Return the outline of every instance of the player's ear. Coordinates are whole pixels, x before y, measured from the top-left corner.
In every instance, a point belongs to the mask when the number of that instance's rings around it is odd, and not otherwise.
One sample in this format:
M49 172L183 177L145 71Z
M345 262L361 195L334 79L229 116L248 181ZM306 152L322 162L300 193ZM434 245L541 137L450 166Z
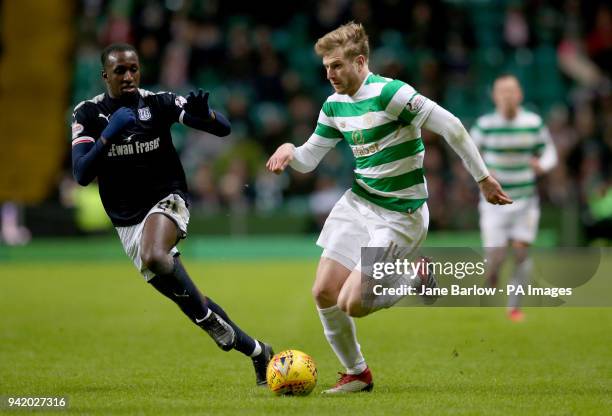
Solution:
M108 77L107 72L104 70L101 71L102 78L107 79Z
M365 63L365 56L362 55L358 55L356 59L357 65L359 70L361 70L363 67Z

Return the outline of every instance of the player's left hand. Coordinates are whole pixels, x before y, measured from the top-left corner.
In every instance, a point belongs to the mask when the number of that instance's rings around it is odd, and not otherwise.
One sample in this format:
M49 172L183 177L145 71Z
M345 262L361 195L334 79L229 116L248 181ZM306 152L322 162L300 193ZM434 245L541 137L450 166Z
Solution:
M295 150L295 146L290 143L285 143L281 145L269 159L266 164L266 168L270 171L276 174L280 174L289 164L293 159Z
M210 109L208 101L209 95L209 91L203 92L203 89L198 89L197 95L194 91L191 91L186 99L186 103L183 108L189 114L195 117L201 118L205 120L209 120L214 118L214 113Z
M489 203L497 205L501 205L510 204L514 201L502 190L501 186L492 176L488 176L488 177L479 182L479 186L482 193L485 198Z

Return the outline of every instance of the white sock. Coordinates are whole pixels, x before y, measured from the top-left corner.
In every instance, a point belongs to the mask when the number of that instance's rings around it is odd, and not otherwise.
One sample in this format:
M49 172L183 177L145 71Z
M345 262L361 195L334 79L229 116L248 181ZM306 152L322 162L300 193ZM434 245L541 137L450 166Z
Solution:
M515 287L521 286L526 294L527 292L527 285L531 278L532 266L533 264L530 258L527 258L520 263L515 265L515 269L509 284L516 286ZM522 295L514 293L509 296L508 308L515 308L520 306L520 302Z
M319 314L327 340L342 364L346 369L348 374L358 374L364 371L367 367L356 338L356 331L353 319L344 312L336 305L328 308L318 308Z
M257 340L254 340L255 344L255 346L254 350L250 355L250 357L254 357L258 355L262 352L262 348L260 344Z

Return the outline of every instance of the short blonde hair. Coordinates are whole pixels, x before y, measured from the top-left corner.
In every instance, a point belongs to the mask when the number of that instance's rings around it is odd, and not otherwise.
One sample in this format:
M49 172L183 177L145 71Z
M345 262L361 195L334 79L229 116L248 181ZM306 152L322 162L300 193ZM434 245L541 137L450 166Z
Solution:
M314 47L315 51L318 56L322 57L332 52L337 48L342 48L345 57L352 58L362 55L368 60L369 56L369 44L368 37L362 25L351 21L330 32L318 39Z

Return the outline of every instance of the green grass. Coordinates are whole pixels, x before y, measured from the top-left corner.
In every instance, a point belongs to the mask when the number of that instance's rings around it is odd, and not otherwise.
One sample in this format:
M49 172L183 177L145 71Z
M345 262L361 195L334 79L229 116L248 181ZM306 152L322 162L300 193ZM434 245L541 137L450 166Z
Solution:
M227 310L231 317L250 333L272 343L277 351L287 348L301 349L315 357L319 371L319 383L313 394L305 398L275 398L267 389L255 388L251 362L236 352L222 353L205 334L189 323L176 307L143 282L128 260L120 261L71 263L58 261L30 263L0 262L0 395L31 396L69 396L71 414L290 414L294 415L337 414L366 415L384 414L469 415L571 415L606 414L612 406L612 309L529 308L527 322L517 325L505 320L503 309L401 308L385 311L357 321L360 344L376 379L374 392L346 397L321 397L322 389L332 384L340 367L323 336L309 291L317 260L193 262L186 258L186 266L200 287Z

